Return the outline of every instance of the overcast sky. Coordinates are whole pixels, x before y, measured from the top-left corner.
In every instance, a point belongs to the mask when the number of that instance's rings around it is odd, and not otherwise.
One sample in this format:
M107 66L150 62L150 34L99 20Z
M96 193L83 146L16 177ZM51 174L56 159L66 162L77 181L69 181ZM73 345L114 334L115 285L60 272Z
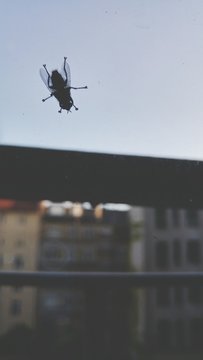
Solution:
M203 0L105 0L101 1L91 0L37 0L33 1L23 0L0 0L0 32L1 54L0 82L1 92L0 125L0 143L4 144L113 153L156 156L178 158L203 159ZM44 103L40 100L49 94L39 75L39 69L45 62L50 70L61 67L64 56L67 56L71 71L73 87L88 85L88 90L72 90L72 96L80 111L58 114L58 102L53 98Z

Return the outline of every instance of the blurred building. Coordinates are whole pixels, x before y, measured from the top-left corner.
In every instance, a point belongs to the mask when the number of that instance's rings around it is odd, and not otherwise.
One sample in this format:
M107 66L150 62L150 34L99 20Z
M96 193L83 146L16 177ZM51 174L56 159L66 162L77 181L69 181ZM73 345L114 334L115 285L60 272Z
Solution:
M162 272L169 271L203 271L203 210L192 209L134 208L131 214L131 220L137 235L139 226L134 224L140 224L140 234L134 242L133 240L131 262L137 270L144 271ZM198 287L171 287L152 289L145 289L141 291L140 314L139 331L140 329L140 338L145 346L145 348L168 352L173 350L173 353L203 349L202 335L203 333L203 290L201 286Z
M38 248L38 244L40 229L40 214L38 210L38 204L6 200L0 200L0 271L35 271L37 268ZM30 328L35 327L36 289L33 288L11 287L0 287L0 335L4 333L18 325L24 325Z
M52 204L45 205L41 225L41 235L39 253L39 269L46 271L127 271L129 267L129 250L130 230L129 215L127 211L118 211L106 210L100 206L95 209L85 207L78 204L68 207L64 204ZM109 359L113 357L122 360L129 350L129 308L130 296L128 291L123 292L119 289L96 289L83 289L51 290L43 289L39 292L38 305L38 325L44 333L48 331L51 336L57 340L63 332L64 340L63 346L67 346L67 351L73 355L79 351L89 359ZM53 328L56 334L50 334Z
M142 207L131 207L129 214L131 227L130 225L131 232L130 237L130 265L131 271L138 272L145 271L146 267L146 258L145 253L146 249L145 238L145 233L146 229L145 222L145 209ZM134 318L132 321L132 329L135 329L132 332L132 350L136 355L138 345L142 345L146 344L146 335L145 337L147 319L146 318L147 314L146 309L146 289L140 288L134 288L133 295L133 300L132 317Z

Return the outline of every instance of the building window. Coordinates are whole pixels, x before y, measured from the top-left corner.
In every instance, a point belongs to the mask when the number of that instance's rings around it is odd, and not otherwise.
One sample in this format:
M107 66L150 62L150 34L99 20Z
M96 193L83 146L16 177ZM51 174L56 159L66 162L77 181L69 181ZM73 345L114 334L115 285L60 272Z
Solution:
M179 240L177 239L176 238L173 242L172 251L173 249L173 262L175 266L180 266L181 264L181 244Z
M22 310L22 302L19 300L15 299L13 300L12 301L10 307L10 312L13 316L17 316L17 315L21 314Z
M182 305L184 300L183 295L183 289L179 287L175 287L174 290L174 303L176 306L180 306Z
M96 237L96 233L95 229L90 227L86 227L84 230L84 234L83 234L85 239L88 240L92 240Z
M57 308L59 304L59 300L57 294L51 294L47 293L43 298L43 304L44 308L48 310L52 310Z
M67 263L69 263L76 262L77 260L77 254L76 250L72 248L73 249L69 248L67 251L66 259Z
M190 303L190 304L194 305L203 304L203 290L201 286L193 286L189 288L188 289L188 299Z
M24 245L24 243L25 243L23 239L17 239L16 242L16 247L20 247Z
M45 237L48 238L55 238L57 239L63 237L63 233L62 228L55 226L56 227L52 226L48 226L50 227L46 229Z
M6 222L5 221L6 219L6 215L4 213L0 213L0 223Z
M0 246L3 246L5 243L5 239L4 238L0 238Z
M24 224L26 224L27 220L27 216L25 215L20 215L19 218L19 223L23 225Z
M113 231L112 227L107 227L101 226L103 227L99 228L99 233L102 237L106 237L108 238L112 236L113 232Z
M3 266L4 261L3 256L4 255L0 254L0 268L4 267Z
M198 211L195 209L187 209L185 212L186 225L190 226L191 227L197 227L198 225Z
M95 260L95 249L93 247L89 246L90 247L83 247L83 249L81 249L80 254L80 260L83 262L94 262Z
M68 229L68 238L70 238L72 240L79 240L80 238L80 229L75 225L71 225L73 226L69 226Z
M169 320L165 319L160 319L157 324L157 336L158 346L163 349L170 347L171 343L171 323Z
M167 288L157 288L156 293L156 297L157 305L161 307L166 307L170 305L170 288L166 287Z
M190 264L197 265L200 263L201 259L201 253L200 242L197 240L189 240L187 244L187 259Z
M173 209L171 210L172 218L172 223L174 227L178 227L180 224L180 214L178 209Z
M66 255L65 249L62 247L60 247L60 243L58 246L51 246L51 245L45 249L43 254L45 258L55 261L56 260L64 260L64 259Z
M20 255L16 255L15 257L14 255L13 262L13 267L16 269L22 269L24 266L24 260L22 256Z
M202 348L203 346L202 336L203 332L203 319L199 317L195 318L193 318L190 322L190 333L191 345L198 348Z
M22 291L23 289L23 287L21 286L14 286L13 289L14 292L18 293Z
M175 347L181 350L182 349L184 348L185 342L184 325L184 323L182 319L177 319L174 323L175 342Z
M158 241L155 246L155 259L157 268L162 269L166 269L169 265L169 259L168 244L162 241Z
M155 224L158 229L165 229L167 225L167 216L166 209L158 208L156 209L155 210Z

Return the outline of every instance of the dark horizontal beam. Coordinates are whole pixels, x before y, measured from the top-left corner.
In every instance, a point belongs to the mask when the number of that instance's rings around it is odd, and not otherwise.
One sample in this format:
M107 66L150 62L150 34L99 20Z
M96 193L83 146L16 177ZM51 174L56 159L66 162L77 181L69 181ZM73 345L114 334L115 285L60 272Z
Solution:
M0 197L24 200L35 200L48 199L54 201L62 201L66 200L83 202L88 201L93 204L109 202L148 206L186 207L190 206L203 207L203 162L145 157L68 151L6 146L0 146Z
M96 287L120 288L127 287L144 287L177 286L185 287L190 286L203 286L203 272L169 272L161 273L147 272L143 273L123 272L0 272L0 286L30 286L50 288L56 288L77 287L83 288Z

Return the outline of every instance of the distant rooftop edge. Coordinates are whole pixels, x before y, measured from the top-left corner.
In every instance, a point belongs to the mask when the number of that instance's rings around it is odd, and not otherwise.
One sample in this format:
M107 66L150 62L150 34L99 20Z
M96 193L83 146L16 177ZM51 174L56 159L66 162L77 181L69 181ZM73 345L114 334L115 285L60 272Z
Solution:
M143 206L194 207L203 207L203 193L202 189L203 179L203 162L192 160L181 160L140 156L106 154L75 151L45 149L26 147L0 145L0 198L37 201L45 199L56 201L90 202L94 205L100 203L124 203L132 205Z

